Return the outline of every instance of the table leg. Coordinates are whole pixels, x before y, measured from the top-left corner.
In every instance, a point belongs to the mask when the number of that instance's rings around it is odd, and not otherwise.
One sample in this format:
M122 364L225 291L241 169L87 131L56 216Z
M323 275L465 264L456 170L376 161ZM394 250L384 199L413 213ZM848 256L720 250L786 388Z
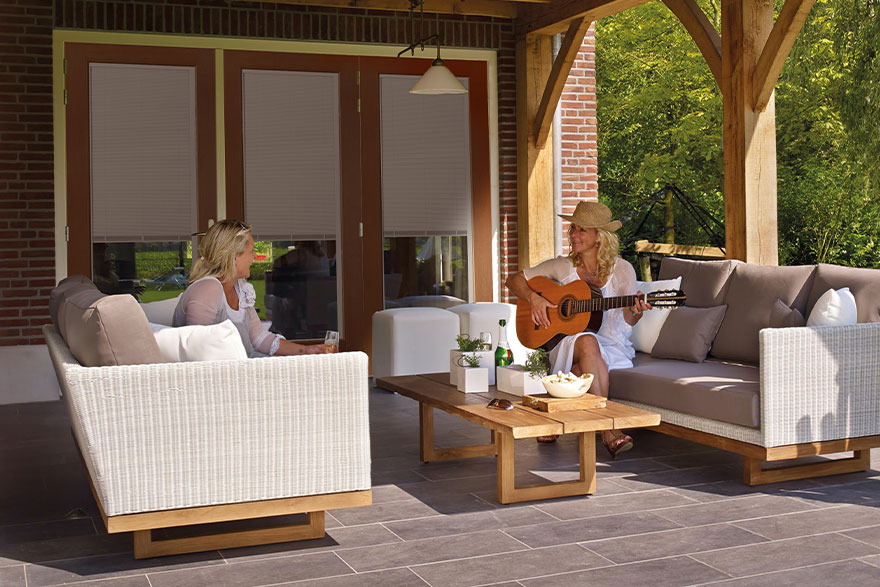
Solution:
M514 439L511 433L496 432L496 445L498 449L498 499L500 503L505 504L542 499L590 494L595 492L596 467L595 446L595 436L594 432L579 433L579 463L580 473L578 481L557 482L520 487L515 486L515 468Z
M490 444L484 445L475 445L445 448L434 447L434 426L433 407L420 401L420 459L425 462L487 456L492 456L496 454L495 438L497 438L493 431L490 440Z

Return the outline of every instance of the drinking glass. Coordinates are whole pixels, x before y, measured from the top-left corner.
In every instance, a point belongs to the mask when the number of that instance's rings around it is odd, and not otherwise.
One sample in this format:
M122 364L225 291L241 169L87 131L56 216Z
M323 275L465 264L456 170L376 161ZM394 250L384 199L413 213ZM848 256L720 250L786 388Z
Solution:
M480 338L482 350L491 350L492 346L491 332L480 332Z
M324 344L325 344L328 353L334 353L338 352L339 336L339 331L328 330L325 334Z

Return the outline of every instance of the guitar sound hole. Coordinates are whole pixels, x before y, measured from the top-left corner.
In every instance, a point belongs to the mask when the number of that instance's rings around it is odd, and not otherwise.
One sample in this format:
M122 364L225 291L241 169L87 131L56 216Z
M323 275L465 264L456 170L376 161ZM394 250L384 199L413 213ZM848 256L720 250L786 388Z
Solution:
M566 318L570 317L571 307L571 300L566 300L560 303L559 310L561 317Z

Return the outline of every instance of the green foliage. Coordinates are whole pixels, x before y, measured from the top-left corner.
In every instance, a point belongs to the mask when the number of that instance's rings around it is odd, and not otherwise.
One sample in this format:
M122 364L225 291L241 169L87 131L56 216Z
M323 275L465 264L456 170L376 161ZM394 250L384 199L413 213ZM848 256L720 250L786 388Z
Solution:
M546 350L539 348L528 354L524 366L526 371L533 377L545 377L549 372L550 366L549 355Z
M776 88L779 253L781 264L834 263L855 266L880 267L877 253L880 236L880 95L880 0L817 0L788 58ZM599 131L599 186L602 197L618 217L630 214L647 194L670 182L721 219L725 216L722 190L722 105L720 91L700 53L682 25L662 3L649 3L597 22L597 112ZM675 211L675 241L684 244L708 244L707 238L677 205ZM696 0L716 28L720 28L720 0ZM664 228L661 206L645 224L642 236ZM624 237L642 217L638 215L622 233ZM777 14L783 1L776 0Z
M479 339L471 339L467 334L456 336L456 341L458 346L458 350L464 352L473 352L481 349L482 343Z
M465 354L461 355L459 361L461 366L465 366L471 368L480 367L480 358L474 353L470 355Z

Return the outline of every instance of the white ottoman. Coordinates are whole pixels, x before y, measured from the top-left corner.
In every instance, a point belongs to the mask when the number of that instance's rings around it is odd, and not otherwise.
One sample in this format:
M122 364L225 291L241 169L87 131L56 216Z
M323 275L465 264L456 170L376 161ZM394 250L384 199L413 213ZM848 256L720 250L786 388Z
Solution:
M449 372L449 350L456 347L455 340L459 333L459 316L441 308L429 307L408 307L383 310L375 313L372 319L372 353L374 377L441 372Z
M517 338L515 330L515 314L516 306L512 304L489 302L478 302L476 303L459 305L447 308L448 311L458 314L460 323L460 334L467 334L472 338L478 338L481 332L489 332L492 337L493 351L497 345L499 338L499 320L503 319L507 321L506 332L507 339L514 357L514 363L523 364L527 355L531 351L522 345Z

